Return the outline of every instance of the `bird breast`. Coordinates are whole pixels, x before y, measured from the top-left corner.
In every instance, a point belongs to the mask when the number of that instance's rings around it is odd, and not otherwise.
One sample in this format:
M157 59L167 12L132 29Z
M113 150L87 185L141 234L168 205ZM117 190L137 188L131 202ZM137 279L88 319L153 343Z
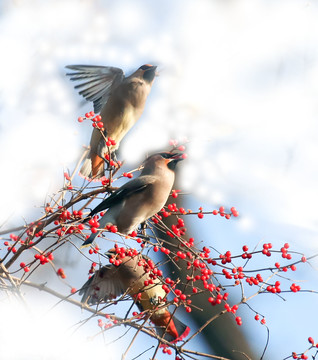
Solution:
M150 280L149 274L144 271L143 266L137 264L140 257L137 258L129 259L125 258L123 261L123 265L120 266L121 276L124 282L130 296L134 298L138 293L142 293L141 294L139 301L144 311L145 310L151 310L158 306L164 298L166 294L162 287L161 281L158 279L154 279L152 284L145 286L144 284L146 280ZM165 312L165 309L160 309L155 313Z

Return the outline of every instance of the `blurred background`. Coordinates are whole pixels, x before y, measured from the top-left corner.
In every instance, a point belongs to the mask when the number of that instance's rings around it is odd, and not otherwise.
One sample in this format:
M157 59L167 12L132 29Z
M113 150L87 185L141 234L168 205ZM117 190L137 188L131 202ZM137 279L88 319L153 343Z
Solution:
M271 242L278 250L286 241L295 250L311 255L317 253L318 153L318 6L316 1L296 0L181 0L169 1L45 0L1 0L0 5L0 44L2 53L0 71L0 143L1 195L0 222L4 227L17 226L35 219L49 194L56 193L62 185L64 169L72 171L91 135L91 124L78 124L77 117L92 109L92 105L84 102L65 75L65 64L94 64L121 67L127 75L146 62L157 65L160 75L156 78L142 117L121 143L120 158L125 160L128 169L138 166L148 152L166 147L170 139L187 140L187 159L180 167L178 186L189 195L185 197L185 208L211 210L222 205L228 208L235 206L241 214L238 219L228 221L220 217L205 216L198 227L195 219L192 228L197 240L220 251L240 252L245 243L252 249L260 242ZM66 305L49 310L57 301L51 297L25 290L32 297L31 312L37 314L37 320L28 318L23 310L1 298L0 319L4 325L0 331L1 355L2 359L42 359L85 358L107 352L107 358L119 359L118 350L122 351L128 339L110 343L128 329L117 328L105 339L99 336L91 342L86 338L98 332L96 323L77 328L74 324L89 316ZM265 359L283 359L293 351L302 352L307 346L307 337L311 336L318 342L316 305L318 298L313 294L285 294L283 299L265 295L256 297L251 305L265 316L270 332L270 341ZM254 314L246 308L239 313L244 322L240 329L258 359L262 355L267 337L266 328L253 320ZM59 258L73 287L79 288L86 278L88 263L83 268L77 251L70 249ZM317 268L304 263L292 276L297 280L306 279L301 288L317 290ZM189 344L193 348L210 353L214 340L200 335ZM42 270L44 281L65 291L65 286ZM140 349L132 350L128 358L132 359L140 353L149 339L141 336ZM258 267L266 266L269 260L258 257ZM195 320L189 320L194 332L197 326ZM158 360L169 357L159 352ZM140 358L152 356L150 350ZM23 344L16 348L17 338Z

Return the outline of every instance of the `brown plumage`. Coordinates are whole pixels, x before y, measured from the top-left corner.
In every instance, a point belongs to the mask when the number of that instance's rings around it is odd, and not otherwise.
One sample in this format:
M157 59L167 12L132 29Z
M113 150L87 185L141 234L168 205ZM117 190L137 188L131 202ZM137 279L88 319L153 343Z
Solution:
M166 297L166 293L162 287L163 283L157 278L153 279L151 284L146 283L151 279L150 275L154 265L150 258L140 254L136 251L128 250L118 256L119 248L113 248L108 251L109 256L114 260L117 256L121 263L117 266L109 265L103 267L98 271L85 283L80 291L82 295L82 302L94 305L114 299L125 293L132 297L141 311L149 310L152 311L150 319L155 325L157 333L168 341L175 342L181 340L188 335L190 329L168 311L163 299Z
M164 152L155 154L147 158L144 163L144 167L139 177L126 183L113 193L94 209L84 221L86 221L99 212L108 209L99 222L101 231L109 224L116 225L119 233L128 234L137 229L139 225L162 209L168 198L174 182L176 164L183 159L181 154ZM98 232L92 234L82 245L86 246L93 242Z
M81 83L74 88L80 89L79 94L94 103L94 109L95 113L100 113L104 127L104 134L105 138L111 137L117 144L109 147L113 153L118 147L122 139L140 117L144 109L146 100L150 92L156 73L156 66L146 64L137 69L134 73L126 77L121 69L115 67L111 67L82 65L70 65L65 67L75 72L67 73L72 81L80 81ZM105 141L99 130L95 128L92 133L90 144L90 151L82 166L80 173L83 177L96 180L104 176L104 172L105 156L108 151Z

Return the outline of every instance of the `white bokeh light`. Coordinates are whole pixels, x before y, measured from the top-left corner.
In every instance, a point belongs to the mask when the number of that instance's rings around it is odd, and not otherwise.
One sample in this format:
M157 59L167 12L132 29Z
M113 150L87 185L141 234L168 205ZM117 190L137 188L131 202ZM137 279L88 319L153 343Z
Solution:
M106 346L102 343L94 343L94 347L88 337L83 334L74 336L74 319L64 311L56 309L50 311L44 310L38 305L36 308L32 306L27 309L17 302L2 303L0 314L2 321L7 326L0 328L0 337L2 345L0 351L0 358L8 360L28 359L41 360L39 359L53 360L57 359L62 360L72 359L85 360L89 358L99 358L101 353L107 353L107 359L111 360L115 359L116 353L113 345ZM7 307L13 309L13 305L15 310L8 312ZM96 333L98 332L96 326Z

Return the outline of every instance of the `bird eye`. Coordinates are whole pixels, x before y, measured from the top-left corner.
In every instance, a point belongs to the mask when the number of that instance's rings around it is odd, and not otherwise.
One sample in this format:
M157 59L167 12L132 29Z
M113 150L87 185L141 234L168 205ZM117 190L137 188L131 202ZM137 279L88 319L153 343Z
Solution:
M139 68L142 70L146 70L152 68L153 66L149 64L144 64L146 65L143 65Z
M172 157L172 154L168 153L160 153L160 157L161 156L166 159L168 159Z

